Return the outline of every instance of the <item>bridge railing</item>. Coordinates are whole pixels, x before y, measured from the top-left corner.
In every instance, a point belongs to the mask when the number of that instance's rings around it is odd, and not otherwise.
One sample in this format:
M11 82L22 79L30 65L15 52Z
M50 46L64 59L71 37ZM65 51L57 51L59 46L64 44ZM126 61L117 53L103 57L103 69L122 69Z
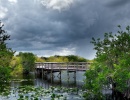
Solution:
M41 68L46 69L53 69L57 68L62 69L60 68L64 69L62 68L71 69L78 69L76 70L81 69L86 69L86 71L89 67L91 63L87 62L36 62L35 64L35 68L39 68L43 69Z

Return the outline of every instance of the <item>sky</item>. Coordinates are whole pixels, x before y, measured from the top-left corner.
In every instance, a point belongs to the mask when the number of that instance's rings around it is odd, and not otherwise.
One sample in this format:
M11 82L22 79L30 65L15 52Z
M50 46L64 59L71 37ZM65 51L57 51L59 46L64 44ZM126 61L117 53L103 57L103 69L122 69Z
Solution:
M14 50L17 54L20 52L31 52L38 56L45 56L47 57L55 55L76 55L87 58L88 59L93 59L95 56L95 50L93 50L94 46L90 42L92 38L92 37L97 38L103 38L103 34L107 32L111 32L116 33L118 29L116 25L121 25L124 30L127 25L130 25L130 0L0 0L0 19L4 24L4 28L11 37L11 41L8 41L8 46Z

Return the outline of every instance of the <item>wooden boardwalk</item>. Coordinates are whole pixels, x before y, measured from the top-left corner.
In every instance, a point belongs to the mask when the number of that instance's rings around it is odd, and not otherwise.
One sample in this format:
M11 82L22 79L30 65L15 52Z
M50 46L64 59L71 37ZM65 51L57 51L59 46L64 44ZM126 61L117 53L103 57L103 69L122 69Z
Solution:
M47 78L47 76L49 73L51 77L51 81L53 81L54 77L53 73L55 72L59 72L58 76L61 81L61 72L63 71L67 71L68 78L69 80L69 73L72 72L74 73L74 79L76 79L76 72L79 71L86 71L89 67L91 63L85 62L36 62L35 65L36 74L40 74L42 78Z

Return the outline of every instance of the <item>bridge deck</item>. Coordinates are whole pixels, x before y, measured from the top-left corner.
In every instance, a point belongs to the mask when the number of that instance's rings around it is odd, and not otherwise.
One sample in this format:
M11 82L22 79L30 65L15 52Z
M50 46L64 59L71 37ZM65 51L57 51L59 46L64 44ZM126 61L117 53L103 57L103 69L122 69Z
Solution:
M55 71L62 70L69 70L67 71L71 70L84 71L86 71L91 63L83 62L68 62L70 63L61 62L63 63L59 62L61 63L55 62L46 62L42 63L40 62L36 62L35 64L35 68L41 70L39 69L43 70L41 69L45 70L49 70L47 71L51 70Z
M82 71L86 71L88 69L84 68L72 68L68 67L70 68L64 67L65 68L61 67L63 68L56 67L58 68L54 67L56 68L50 68L52 67L48 68L41 68L37 67L36 69L40 69L43 70L41 69L45 70L49 70L47 71L52 70L73 70Z

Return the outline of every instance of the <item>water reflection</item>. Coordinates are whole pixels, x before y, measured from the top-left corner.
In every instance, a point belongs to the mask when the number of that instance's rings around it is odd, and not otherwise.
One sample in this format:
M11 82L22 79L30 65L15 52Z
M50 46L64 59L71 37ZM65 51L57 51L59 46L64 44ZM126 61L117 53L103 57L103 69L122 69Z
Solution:
M17 87L27 85L33 85L34 87L35 83L35 74L33 73L28 74L30 75L20 75L16 77L13 77L12 81L11 82L11 87Z
M47 79L45 80L41 78L43 77L38 78L40 77L36 77L36 81L35 85L40 86L44 86L42 87L48 88L50 86L56 86L71 87L77 87L82 88L83 84L84 86L84 81L83 80L85 79L84 72L82 71L77 71L76 74L76 79L75 81L74 74L75 73L69 73L69 77L68 79L67 71L63 71L61 74L61 81L60 78L58 76L59 73L57 72L53 73L54 77L53 75L54 78L52 83L51 80L50 76L52 75L49 74L47 75Z
M76 79L75 81L73 76L74 76L73 74L75 73L69 73L69 81L68 79L67 72L65 71L63 71L61 75L61 80L57 77L58 75L57 71L55 74L54 72L54 78L53 82L51 82L50 75L49 73L46 80L41 77L40 77L36 75L34 74L36 73L31 73L28 75L23 75L15 77L14 77L12 82L11 83L11 87L17 87L26 85L41 86L45 88L49 88L51 86L58 86L62 87L60 86L67 87L77 87L82 88L83 84L84 84L83 80L85 79L84 72L80 71L77 71L76 74Z

